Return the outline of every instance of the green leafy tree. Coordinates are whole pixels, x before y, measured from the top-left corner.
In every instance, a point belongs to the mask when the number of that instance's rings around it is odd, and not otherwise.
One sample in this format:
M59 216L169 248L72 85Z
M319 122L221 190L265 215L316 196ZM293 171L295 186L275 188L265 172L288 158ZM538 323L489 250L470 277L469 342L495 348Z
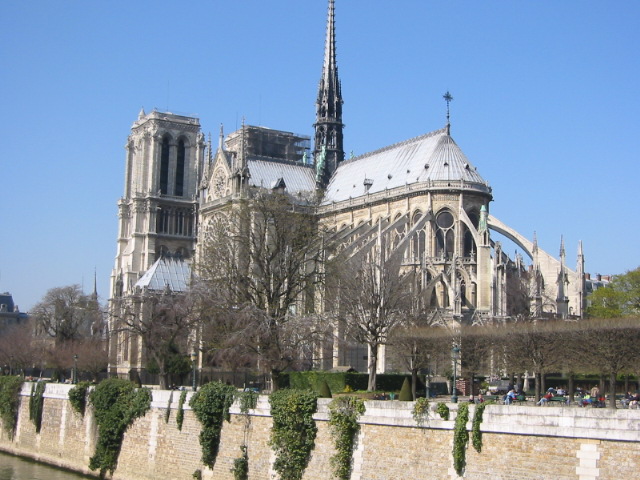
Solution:
M606 286L595 290L588 298L589 306L586 313L591 317L598 318L610 318L636 316L640 316L640 267L622 274L614 276L611 282Z

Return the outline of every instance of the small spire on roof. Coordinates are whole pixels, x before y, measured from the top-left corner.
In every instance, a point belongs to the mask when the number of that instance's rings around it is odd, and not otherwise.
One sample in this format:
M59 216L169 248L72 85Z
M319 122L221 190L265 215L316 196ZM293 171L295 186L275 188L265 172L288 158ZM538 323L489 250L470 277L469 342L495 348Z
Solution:
M144 107L142 107L140 111L138 116L138 120L140 120L144 118L146 114L145 115Z
M97 300L98 296L97 287L97 271L95 266L94 269L94 290L92 296L93 300Z
M224 148L224 134L223 125L221 122L220 127L219 140L219 144L218 146L219 150L223 150Z
M454 99L448 90L443 96L446 102L447 106L447 125L446 123L447 135L451 134L450 133L450 102Z

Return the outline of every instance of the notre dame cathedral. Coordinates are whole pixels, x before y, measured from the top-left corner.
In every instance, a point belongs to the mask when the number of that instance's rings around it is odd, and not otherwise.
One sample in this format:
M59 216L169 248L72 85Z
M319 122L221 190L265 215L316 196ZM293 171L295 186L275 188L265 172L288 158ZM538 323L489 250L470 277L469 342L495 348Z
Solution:
M444 127L356 157L344 158L342 113L343 101L335 48L334 0L329 0L323 67L317 95L313 138L284 131L246 125L225 137L221 127L217 146L204 136L198 119L158 111L140 112L126 144L124 196L118 201L119 227L115 265L111 277L110 299L125 298L140 291L187 290L192 259L197 255L199 232L215 214L244 195L249 190L283 190L292 195L313 195L320 200L316 213L322 225L338 231L346 250L365 252L383 238L388 257L400 258L403 266L419 273L418 293L440 322L461 322L476 324L508 319L514 314L510 301L510 276L525 271L531 288L528 297L530 315L537 317L582 318L585 306L584 257L579 244L576 270L565 265L565 250L561 240L559 259L538 248L536 238L528 239L491 214L492 189L450 135L449 119ZM124 337L110 343L110 372L122 374L144 367L144 355L140 341ZM521 257L510 258L492 234L497 233L512 241L531 259L527 268ZM357 367L347 351L334 347L333 358L321 365L324 369L348 364L366 371L366 363Z

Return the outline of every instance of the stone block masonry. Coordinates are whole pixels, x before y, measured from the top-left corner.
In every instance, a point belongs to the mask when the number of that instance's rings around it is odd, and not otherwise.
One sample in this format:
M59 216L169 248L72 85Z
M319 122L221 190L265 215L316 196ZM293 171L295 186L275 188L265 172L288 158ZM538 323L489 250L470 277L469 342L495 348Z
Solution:
M640 467L640 410L617 410L580 408L505 406L494 405L486 407L481 428L483 434L482 451L478 454L470 444L466 451L465 479L530 480L549 478L556 480L606 480L633 477ZM247 441L249 462L249 479L254 480L271 480L276 478L271 466L275 457L268 445L271 426L268 396L260 396L256 409L250 411L248 420L234 404L230 422L224 424L218 457L213 469L203 468L199 441L200 425L186 402L182 431L177 429L176 418L179 394L154 390L151 410L132 425L125 435L114 480L191 479L195 470L201 470L203 479L233 480L233 461L241 455L240 445ZM412 402L370 401L366 403L367 412L360 419L361 428L355 445L351 480L386 480L395 478L456 479L452 458L454 423L457 405L451 405L451 420L444 421L432 410L422 428L417 427L412 417ZM94 451L97 431L91 407L83 418L73 410L68 400L69 385L47 384L41 430L38 435L29 417L30 384L24 384L16 432L12 440L4 431L0 431L0 450L89 474L88 463ZM335 452L328 422L328 399L318 399L319 408L314 417L318 426L318 434L304 480L326 480L331 478L331 457ZM170 397L170 416L165 420ZM470 421L473 417L473 405L470 410Z

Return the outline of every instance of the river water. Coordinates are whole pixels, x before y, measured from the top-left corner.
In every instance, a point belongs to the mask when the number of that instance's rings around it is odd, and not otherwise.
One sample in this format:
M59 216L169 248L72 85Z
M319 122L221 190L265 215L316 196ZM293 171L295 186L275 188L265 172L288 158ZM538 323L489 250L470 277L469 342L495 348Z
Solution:
M22 458L10 455L0 452L0 480L75 480L92 478L53 467Z

